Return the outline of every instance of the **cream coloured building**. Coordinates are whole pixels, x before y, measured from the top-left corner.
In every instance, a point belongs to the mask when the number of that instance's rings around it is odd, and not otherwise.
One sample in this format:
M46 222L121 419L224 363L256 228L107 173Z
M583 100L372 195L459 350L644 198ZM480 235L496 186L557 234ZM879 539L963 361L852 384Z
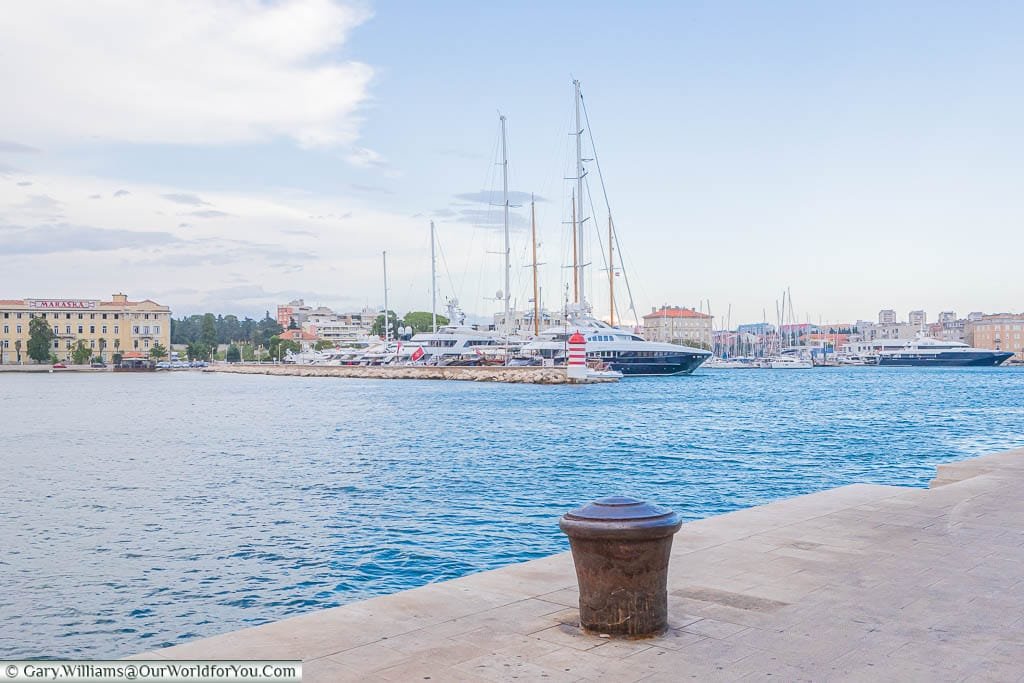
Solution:
M691 309L675 306L664 306L660 309L654 308L651 313L643 316L643 333L645 338L651 341L674 343L688 343L697 342L710 349L713 341L712 325L713 321L713 316Z
M1024 361L1024 314L998 314L985 316L979 319L969 320L966 324L965 337L970 345L979 348L1015 352L1011 362L1019 362Z
M170 346L170 308L150 300L130 301L125 294L114 294L109 301L93 299L30 299L0 300L0 362L7 364L19 362L28 363L27 347L29 336L29 320L40 315L46 319L54 333L52 353L62 360L70 358L72 347L82 339L92 351L92 356L100 356L108 362L115 353L137 352L148 356L150 349L158 343L168 350Z

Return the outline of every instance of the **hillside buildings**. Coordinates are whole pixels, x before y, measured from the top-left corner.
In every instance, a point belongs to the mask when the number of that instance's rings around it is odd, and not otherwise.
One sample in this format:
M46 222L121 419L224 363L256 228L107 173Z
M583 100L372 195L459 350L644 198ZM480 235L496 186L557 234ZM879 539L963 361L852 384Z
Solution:
M47 320L54 333L52 353L62 360L70 358L72 348L82 339L94 354L109 362L114 354L137 353L148 356L150 350L158 343L166 349L170 348L170 308L149 299L131 302L125 294L119 292L106 301L97 299L45 299L35 298L8 300L0 300L0 362L7 363L28 361L26 349L29 337L29 321L38 315Z
M285 329L302 330L304 339L329 341L338 344L348 344L364 340L369 335L375 320L381 312L372 308L365 308L357 312L338 313L325 306L314 307L306 305L302 298L277 306L277 322Z

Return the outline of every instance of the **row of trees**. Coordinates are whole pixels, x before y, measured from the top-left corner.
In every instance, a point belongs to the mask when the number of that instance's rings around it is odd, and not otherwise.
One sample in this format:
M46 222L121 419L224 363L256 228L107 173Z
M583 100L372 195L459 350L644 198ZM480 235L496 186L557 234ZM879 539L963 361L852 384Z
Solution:
M171 344L185 344L201 342L212 348L220 344L229 344L233 342L252 342L258 345L266 346L269 342L270 337L281 332L282 328L266 311L264 319L258 321L248 317L241 319L234 315L216 315L209 313L179 318L171 320Z
M397 314L390 309L387 313L391 326L391 337L395 338L400 327L412 327L412 334L432 332L432 316L431 312L415 311L410 311L402 318L398 318ZM384 313L376 317L371 329L371 336L384 336ZM449 324L449 320L446 316L436 315L437 325L440 326Z
M232 344L247 343L255 347L270 348L273 339L283 331L275 319L271 318L267 310L264 319L257 321L247 317L241 320L235 315L215 315L211 313L171 319L171 344L186 344L186 354L190 360L209 360L219 344Z

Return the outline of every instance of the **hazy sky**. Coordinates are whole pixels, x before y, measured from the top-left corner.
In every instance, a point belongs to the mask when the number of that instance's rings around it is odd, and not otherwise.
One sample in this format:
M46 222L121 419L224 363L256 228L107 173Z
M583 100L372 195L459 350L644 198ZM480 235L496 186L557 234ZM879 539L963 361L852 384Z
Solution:
M522 307L530 295L528 195L536 193L543 300L557 308L567 280L569 193L572 171L571 78L581 79L637 310L665 303L695 306L707 300L717 317L732 309L732 323L775 317L776 301L788 286L801 321L873 319L879 308L957 312L1023 310L1024 212L1023 4L1016 2L375 2L215 0L39 1L11 4L0 26L0 241L4 254L0 297L104 297L115 291L156 299L182 314L208 310L258 314L293 296L342 309L382 303L381 251L388 250L392 306L401 312L429 307L429 220L436 220L442 252L440 296L458 296L468 313L490 313L501 282L500 210L488 201L500 187L498 110L508 116L513 222L513 296ZM607 314L607 275L598 252L607 218L602 200L588 229L591 266L586 279L600 315ZM620 309L627 308L624 278L619 277ZM596 170L590 163L591 189L599 199Z

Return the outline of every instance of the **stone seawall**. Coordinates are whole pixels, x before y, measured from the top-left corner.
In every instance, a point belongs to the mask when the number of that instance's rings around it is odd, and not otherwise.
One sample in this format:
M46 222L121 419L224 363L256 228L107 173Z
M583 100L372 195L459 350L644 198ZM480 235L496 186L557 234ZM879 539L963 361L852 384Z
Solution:
M212 366L205 372L227 372L231 373L310 377L335 377L373 379L420 379L543 384L570 384L564 368L527 367L440 367L418 366L376 366L372 367L354 366L279 365L233 364Z

